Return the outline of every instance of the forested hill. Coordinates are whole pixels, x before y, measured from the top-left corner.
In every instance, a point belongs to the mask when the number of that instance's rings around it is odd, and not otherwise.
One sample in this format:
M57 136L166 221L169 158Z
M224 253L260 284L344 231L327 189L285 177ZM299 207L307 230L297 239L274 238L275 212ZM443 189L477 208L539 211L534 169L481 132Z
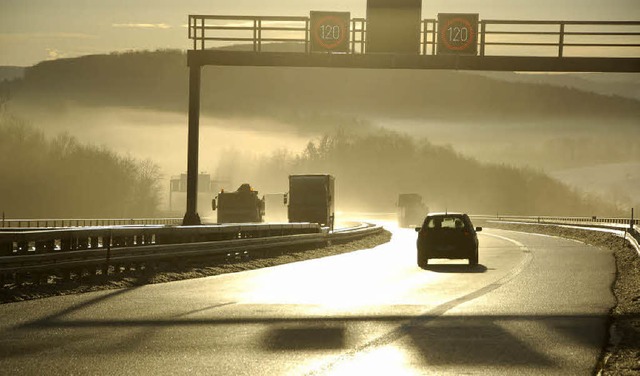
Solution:
M5 81L10 81L18 78L22 78L24 74L25 68L21 67L11 66L0 66L0 82Z
M640 102L632 99L601 95L569 88L522 82L506 82L470 72L443 71L375 70L299 68L217 67L205 67L203 71L202 112L215 112L221 115L245 114L254 115L278 115L311 111L318 113L347 113L362 116L390 116L439 118L459 120L535 119L567 116L593 119L636 118L640 117ZM94 105L139 106L168 110L185 111L187 107L188 73L185 53L178 51L158 51L96 55L42 62L26 70L24 79L1 84L9 88L13 98L21 101L53 103L62 100Z

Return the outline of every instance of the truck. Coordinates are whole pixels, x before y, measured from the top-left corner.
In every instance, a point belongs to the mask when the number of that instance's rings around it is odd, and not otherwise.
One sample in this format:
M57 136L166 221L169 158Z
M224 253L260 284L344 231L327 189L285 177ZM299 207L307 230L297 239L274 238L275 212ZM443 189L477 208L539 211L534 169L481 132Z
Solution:
M223 188L218 195L212 201L212 210L217 211L217 223L247 223L262 222L265 212L265 202L264 197L259 198L258 191L254 190L249 184L245 183L240 186L235 192L225 192Z
M399 227L407 228L411 226L420 226L428 213L428 208L422 201L422 195L415 193L405 193L400 195L399 193L397 205L397 219Z
M299 222L304 222L317 223L332 230L334 225L334 204L335 200L334 187L334 176L327 174L309 174L305 175L289 175L289 190L287 198L288 202L288 218L290 223Z

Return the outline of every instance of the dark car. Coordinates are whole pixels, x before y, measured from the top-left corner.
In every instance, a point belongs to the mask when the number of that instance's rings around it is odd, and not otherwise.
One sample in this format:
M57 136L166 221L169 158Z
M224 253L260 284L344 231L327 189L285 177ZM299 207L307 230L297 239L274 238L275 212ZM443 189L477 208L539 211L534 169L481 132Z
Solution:
M482 231L481 227L474 228L468 215L461 213L429 213L425 219L421 227L415 228L418 233L417 246L417 261L419 266L423 268L427 266L430 259L440 258L453 259L468 259L470 265L478 265L478 243L477 232Z

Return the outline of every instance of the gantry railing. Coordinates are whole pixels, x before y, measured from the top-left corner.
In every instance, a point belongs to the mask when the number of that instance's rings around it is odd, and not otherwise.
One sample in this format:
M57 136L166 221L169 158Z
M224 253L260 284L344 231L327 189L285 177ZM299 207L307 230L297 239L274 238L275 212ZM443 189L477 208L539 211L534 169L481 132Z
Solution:
M478 27L478 56L540 56L563 57L640 57L640 21L558 21L536 20L480 20ZM221 47L254 52L265 52L269 51L310 53L310 17L205 15L189 15L188 37L192 40L192 50L203 50ZM436 19L422 19L420 31L420 55L436 55L438 48L438 23ZM351 18L350 23L349 54L367 54L367 21L363 18Z

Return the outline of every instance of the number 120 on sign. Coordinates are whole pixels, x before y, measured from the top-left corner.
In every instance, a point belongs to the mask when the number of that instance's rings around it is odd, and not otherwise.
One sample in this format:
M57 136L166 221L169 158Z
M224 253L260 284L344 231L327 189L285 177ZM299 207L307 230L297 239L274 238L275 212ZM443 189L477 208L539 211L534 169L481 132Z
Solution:
M349 52L350 13L346 12L324 12L312 11L310 15L310 43L312 52Z
M438 14L438 29L437 54L449 54L472 55L477 55L478 20L479 14L448 14Z

